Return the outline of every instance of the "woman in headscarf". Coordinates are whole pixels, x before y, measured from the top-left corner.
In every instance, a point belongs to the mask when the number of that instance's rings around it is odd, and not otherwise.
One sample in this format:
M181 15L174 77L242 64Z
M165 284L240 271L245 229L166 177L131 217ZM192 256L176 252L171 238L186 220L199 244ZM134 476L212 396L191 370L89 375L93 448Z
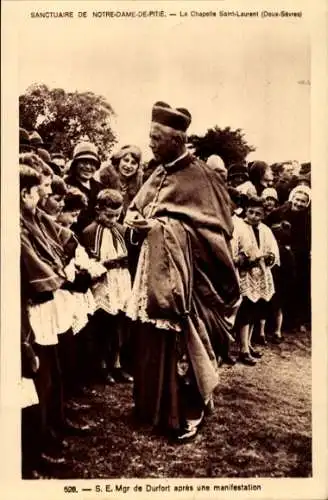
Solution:
M311 306L310 280L311 270L310 256L311 248L311 213L310 209L311 197L311 189L305 185L298 185L290 193L288 202L275 210L267 216L267 224L271 226L281 223L283 221L287 221L291 224L290 233L290 246L295 258L296 275L296 279L294 295L294 316L295 326L304 328L305 324L310 322Z

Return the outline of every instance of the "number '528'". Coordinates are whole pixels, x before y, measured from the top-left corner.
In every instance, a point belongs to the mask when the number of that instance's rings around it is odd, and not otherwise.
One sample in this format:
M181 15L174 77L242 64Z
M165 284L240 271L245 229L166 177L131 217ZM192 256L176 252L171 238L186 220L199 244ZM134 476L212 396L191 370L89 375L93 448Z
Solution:
M74 493L72 492L76 493L77 491L77 490L76 486L64 486L64 492L67 493Z

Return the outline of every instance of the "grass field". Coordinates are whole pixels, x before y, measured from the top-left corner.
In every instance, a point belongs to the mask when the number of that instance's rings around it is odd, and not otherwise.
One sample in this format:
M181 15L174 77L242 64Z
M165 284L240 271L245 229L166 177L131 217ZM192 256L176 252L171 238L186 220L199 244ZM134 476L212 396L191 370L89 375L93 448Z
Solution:
M214 412L208 416L205 424L195 441L182 445L172 445L160 436L154 435L149 428L136 428L131 416L132 402L132 387L125 384L108 387L96 387L97 393L94 397L92 409L86 414L87 419L97 423L97 429L90 436L69 438L70 447L66 452L69 463L64 469L52 470L52 477L63 478L153 478L256 477L310 477L312 472L311 441L311 346L310 333L295 333L286 335L286 340L280 346L270 345L264 349L264 355L255 368L237 364L232 367L224 366L220 368L220 384L216 391Z

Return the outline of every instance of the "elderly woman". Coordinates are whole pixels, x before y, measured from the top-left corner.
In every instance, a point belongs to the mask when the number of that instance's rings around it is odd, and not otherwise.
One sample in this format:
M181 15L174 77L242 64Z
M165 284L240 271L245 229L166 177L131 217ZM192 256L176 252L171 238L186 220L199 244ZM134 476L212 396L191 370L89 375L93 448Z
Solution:
M67 177L65 179L66 184L70 187L76 187L86 196L88 204L87 208L81 211L77 222L72 228L77 234L81 234L84 228L93 221L93 214L97 196L102 187L100 183L94 179L94 175L100 166L100 159L95 145L89 142L79 142L74 149L73 157Z
M191 121L191 114L183 108L173 109L165 103L159 102L153 106L150 145L155 159L159 164L137 194L127 212L125 223L130 229L130 243L141 247L132 293L127 305L126 314L135 322L133 331L135 364L134 377L135 382L134 389L135 413L138 418L168 431L173 431L180 443L196 436L206 405L210 403L213 391L218 383L217 365L213 344L229 339L234 308L239 298L239 287L229 246L232 230L229 197L221 177L203 162L190 155L186 149L186 131Z
M303 328L306 323L310 322L311 301L310 298L310 274L311 266L310 262L311 242L311 214L310 210L311 196L311 189L305 185L298 185L290 192L289 199L286 203L269 214L266 220L267 224L271 226L286 221L290 223L290 246L295 258L296 274L296 281L294 295L294 314L295 326Z
M141 166L141 151L137 146L131 145L125 145L111 157L111 164L106 164L99 172L99 180L106 188L117 189L120 191L123 197L123 208L120 221L124 218L128 207L142 185L143 176Z

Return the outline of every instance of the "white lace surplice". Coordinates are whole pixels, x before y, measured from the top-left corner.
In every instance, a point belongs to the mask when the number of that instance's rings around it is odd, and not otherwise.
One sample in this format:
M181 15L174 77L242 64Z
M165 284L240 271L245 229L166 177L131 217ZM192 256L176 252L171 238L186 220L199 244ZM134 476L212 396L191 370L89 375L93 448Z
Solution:
M87 324L89 320L89 315L93 315L96 309L95 301L92 293L90 289L85 293L73 293L75 301L75 310L74 308L72 327L73 334L76 334L82 330Z
M31 326L34 333L36 343L43 345L54 345L58 343L58 335L64 333L72 327L74 312L76 309L76 303L72 293L66 290L59 289L53 292L53 299L44 303L32 305L28 305L28 313Z
M72 325L72 330L75 335L86 326L89 320L89 316L94 314L96 307L95 300L90 289L83 293L72 292L74 300L74 307ZM77 268L78 269L87 270L93 279L99 276L105 271L105 268L98 262L90 258L84 248L80 245L78 245L75 251L75 255L69 265L65 269L67 277L69 281L74 281Z
M129 296L131 292L131 281L130 274L127 268L117 268L108 270L106 274L93 286L92 290L97 309L102 309L111 315L115 315L124 310ZM126 248L118 241L118 246L116 250L113 241L113 235L109 229L104 229L100 251L100 261L103 262L110 260L114 260L121 257L127 256Z
M176 322L165 319L150 319L147 313L147 299L148 294L147 291L148 274L149 262L149 249L147 240L145 240L141 248L137 270L131 294L126 306L126 315L131 319L135 321L137 320L154 324L157 328L170 330L181 331L180 325Z
M234 220L234 230L232 242L232 248L234 259L242 252L249 256L258 256L270 253L274 255L275 259L274 264L280 265L279 252L278 246L275 238L269 227L262 223L258 225L260 241L259 248L258 246L254 232L251 226L242 220ZM240 270L239 275L240 287L242 296L246 297L253 302L257 302L260 299L270 301L275 291L271 269L261 260L258 266L248 270Z

